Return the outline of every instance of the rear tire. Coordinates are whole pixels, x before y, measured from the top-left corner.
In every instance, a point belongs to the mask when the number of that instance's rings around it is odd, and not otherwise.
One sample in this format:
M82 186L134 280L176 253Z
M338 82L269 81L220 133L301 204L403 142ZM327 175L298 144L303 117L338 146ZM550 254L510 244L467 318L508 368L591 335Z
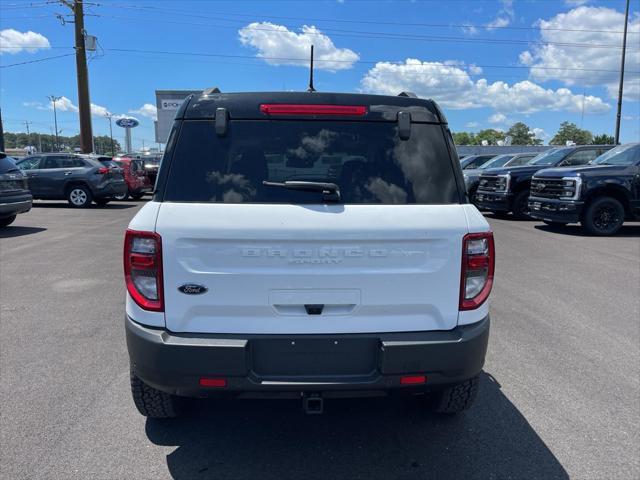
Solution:
M126 201L129 196L129 195L128 191L123 194L120 194L114 195L114 199L120 201Z
M477 396L479 385L479 375L470 379L442 390L434 394L431 400L432 402L431 407L434 412L442 414L456 414L468 409L472 406Z
M6 227L15 221L17 215L13 215L8 217L2 218L0 220L0 228L2 228Z
M524 220L529 219L529 212L528 205L529 191L525 190L517 194L514 200L512 210L514 218L518 220Z
M76 185L70 187L67 192L67 199L71 207L78 208L90 208L93 197L91 192L87 186L81 185Z
M135 405L139 412L144 416L152 418L173 418L178 417L181 413L181 399L177 396L166 393L153 388L141 381L131 370L130 375L130 380L132 396Z
M587 207L583 215L581 223L583 227L589 234L599 236L606 236L615 234L620 229L624 222L625 213L623 205L619 201L611 197L603 196L593 200Z

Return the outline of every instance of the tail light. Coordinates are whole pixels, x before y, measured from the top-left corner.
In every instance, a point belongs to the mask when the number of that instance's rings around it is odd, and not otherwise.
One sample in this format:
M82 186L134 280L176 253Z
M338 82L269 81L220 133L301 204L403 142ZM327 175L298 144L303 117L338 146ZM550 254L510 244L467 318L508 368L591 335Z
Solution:
M107 167L100 167L97 172L99 174L108 174L110 171L111 170Z
M260 112L269 115L317 115L340 116L364 116L367 112L366 106L335 105L317 104L260 104Z
M161 238L157 233L142 231L127 230L125 235L124 250L124 270L126 287L133 300L142 308L146 310L160 312L164 311L163 292L162 263Z
M494 238L492 232L466 234L463 238L463 242L460 296L459 310L472 310L477 308L485 302L491 292L494 274L495 260Z

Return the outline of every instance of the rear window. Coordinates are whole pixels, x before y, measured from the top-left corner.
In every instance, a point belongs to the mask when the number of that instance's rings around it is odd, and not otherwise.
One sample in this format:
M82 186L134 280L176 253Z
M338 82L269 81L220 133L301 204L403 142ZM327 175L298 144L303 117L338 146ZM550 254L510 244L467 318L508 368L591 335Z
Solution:
M121 168L121 167L118 162L111 160L113 159L106 158L104 159L100 158L99 160L102 165L109 168Z
M412 124L410 140L399 140L395 123L368 122L284 121L231 121L227 136L221 137L216 135L213 121L183 121L173 155L164 195L164 201L230 203L323 203L321 192L293 190L263 185L263 182L307 181L336 183L340 190L342 204L438 204L459 203L458 193L442 127L434 124Z

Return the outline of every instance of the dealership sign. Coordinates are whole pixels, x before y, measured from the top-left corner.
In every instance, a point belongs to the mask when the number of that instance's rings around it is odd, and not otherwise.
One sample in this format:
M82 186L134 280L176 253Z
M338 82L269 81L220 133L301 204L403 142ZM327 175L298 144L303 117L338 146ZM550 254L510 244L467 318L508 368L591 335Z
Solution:
M123 128L133 128L138 126L139 124L138 120L134 118L121 118L116 121L116 125Z
M184 99L164 99L160 101L161 109L166 110L178 110L182 104L184 100Z

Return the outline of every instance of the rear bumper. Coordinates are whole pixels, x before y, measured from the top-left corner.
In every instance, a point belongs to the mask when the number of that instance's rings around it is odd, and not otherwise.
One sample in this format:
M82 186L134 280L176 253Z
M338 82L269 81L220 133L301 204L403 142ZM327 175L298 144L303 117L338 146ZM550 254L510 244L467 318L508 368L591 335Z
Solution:
M117 195L121 195L127 193L128 189L127 185L124 180L120 182L110 182L103 185L95 186L92 190L93 196L96 198L112 198Z
M482 369L487 348L490 320L488 316L480 322L443 331L372 334L304 335L214 335L174 334L165 330L142 326L129 318L125 319L127 344L133 371L141 380L159 390L183 396L208 396L226 394L241 396L298 395L302 392L321 392L327 396L357 396L365 394L381 394L394 390L418 391L463 381L477 375ZM225 378L226 386L222 388L205 388L198 385L201 377ZM426 375L426 383L418 385L401 385L400 378L405 375Z
M572 223L579 222L584 204L583 202L570 201L566 200L558 200L535 197L530 197L528 203L529 211L531 217L536 219L564 223Z
M512 208L512 195L507 193L501 193L477 191L475 197L475 203L478 208L482 210L505 212L510 212Z
M0 196L0 218L9 217L18 214L28 212L32 207L32 194L20 194L22 195L4 196Z

